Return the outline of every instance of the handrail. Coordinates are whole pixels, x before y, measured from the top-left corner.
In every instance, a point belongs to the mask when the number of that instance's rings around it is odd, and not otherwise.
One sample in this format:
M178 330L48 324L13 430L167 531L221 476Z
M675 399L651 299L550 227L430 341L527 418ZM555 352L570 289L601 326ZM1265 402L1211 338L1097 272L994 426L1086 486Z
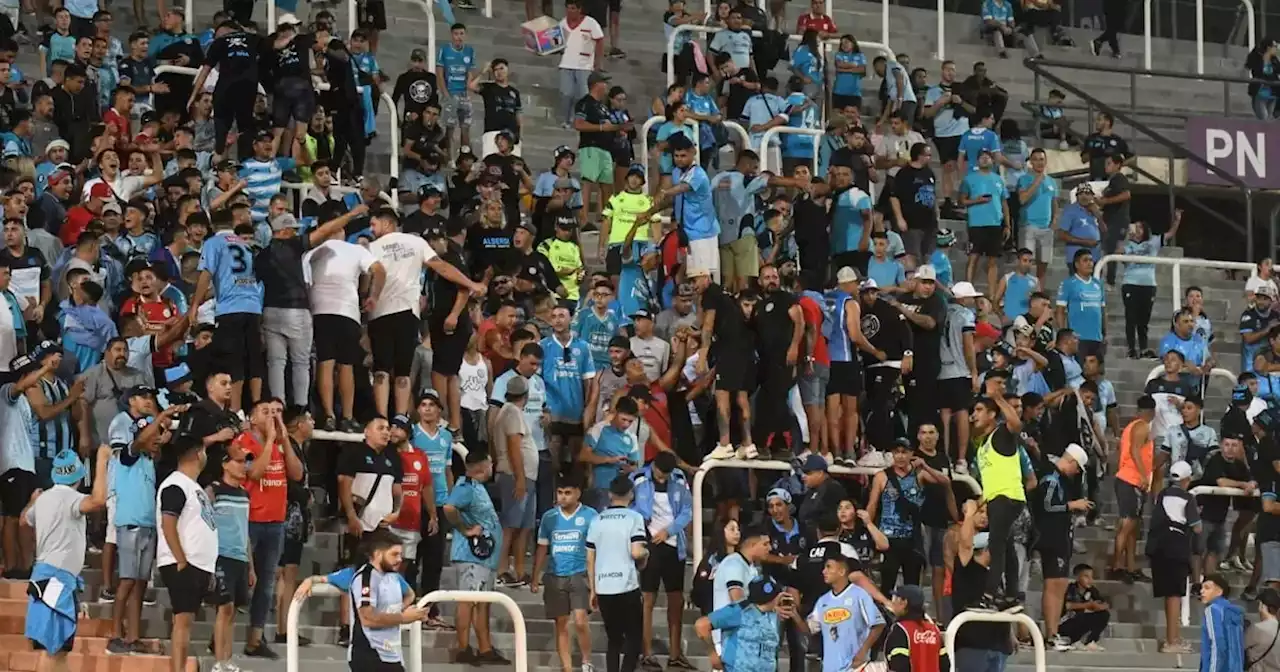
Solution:
M936 15L937 45L937 60L941 61L945 60L945 20L946 12L944 0L937 0ZM891 55L887 58L895 58L895 56ZM887 37L887 28L884 29ZM888 20L882 17L882 21ZM908 84L910 83L908 75Z
M666 117L654 115L645 121L638 134L639 151L636 157L644 173L645 183L648 188L652 189L653 185L649 182L649 166L650 158L648 154L648 132L657 124L666 122ZM700 164L701 159L699 138L700 132L700 124L694 124L694 158L695 164Z
M960 627L971 622L1006 623L1021 625L1031 633L1035 655L1035 672L1045 672L1047 667L1045 641L1039 627L1034 619L1024 613L992 613L973 611L965 611L954 616L947 626L944 637L946 650L949 658L951 672L957 672L957 663L955 641Z
M299 672L299 645L298 623L302 607L310 596L324 596L333 597L340 596L345 592L327 583L313 585L310 595L297 595L291 600L287 616L286 625L287 638L286 643L286 672Z
M699 566L704 552L703 487L706 477L715 468L726 468L790 472L794 469L790 462L778 460L729 460L706 460L694 473L692 479L693 536L692 563L694 567ZM849 475L872 476L883 471L884 467L847 467L832 465L827 468L832 475ZM982 491L977 481L970 476L953 472L947 474L951 480L965 483L975 495L980 495Z
M771 169L768 164L769 148L771 142L778 134L791 135L806 135L813 138L813 175L818 173L820 146L821 138L826 134L824 130L799 127L779 126L766 130L761 136L760 145L757 151L760 157L760 171L767 171ZM776 169L781 171L781 166Z
M667 87L676 84L675 57L675 45L677 36L682 32L696 32L706 34L713 34L726 29L722 27L693 24L683 24L674 27L668 37L665 56L667 65ZM886 36L882 42L859 42L859 48L863 50L872 49L878 50L889 59L895 58ZM838 48L840 40L836 38L832 38L821 41L824 46L834 45ZM796 35L788 35L788 41L798 42L802 36ZM758 30L751 31L753 37L760 37L764 34ZM884 18L887 22L887 13Z
M442 602L458 602L498 604L505 608L512 620L514 633L514 650L512 663L516 672L528 672L528 657L527 628L524 616L518 604L507 594L495 591L437 590L424 595L417 601L416 606L421 609L426 609L430 604ZM409 631L410 647L406 672L423 672L422 647L422 622L416 621L408 626ZM293 633L295 628L290 627L290 638L296 637ZM286 672L297 672L291 669Z
M1197 258L1181 258L1118 254L1107 254L1096 262L1093 275L1095 279L1100 279L1105 266L1114 263L1138 263L1173 267L1172 278L1173 309L1175 312L1182 307L1182 293L1181 270L1182 266L1223 270L1249 270L1256 276L1257 268L1255 264L1245 262L1221 261Z
M1227 369L1219 367L1214 367L1206 378L1219 377L1226 381L1230 386L1234 387L1237 383L1238 377L1235 373ZM1148 382L1156 378L1164 373L1164 369L1163 365L1157 365L1148 374L1144 382ZM1205 492L1204 494L1218 494Z
M427 19L428 39L428 72L432 73L436 72L437 47L436 22L434 14L434 9L430 0L404 0L409 3L417 5L425 12ZM444 82L439 82L437 86L444 86ZM392 123L393 126L397 125L393 118ZM396 110L394 104L391 109Z
M1243 192L1246 206L1245 228L1246 244L1246 258L1254 259L1253 206L1254 189L1236 176L1216 166L1200 155L1189 152L1185 147L1174 142L1128 115L1090 95L1077 86L1046 70L1043 63L1034 58L1028 58L1023 61L1025 67L1037 75L1046 79L1065 91L1083 100L1090 101L1101 110L1108 113L1114 118L1127 124L1176 156L1185 156L1186 160L1194 162Z
M194 0L185 0L185 14L184 19L186 26L187 33L194 34Z
M1204 74L1204 5L1203 0L1195 0L1196 14L1196 42L1197 74ZM1150 70L1152 65L1152 21L1151 0L1144 0L1144 62L1146 69ZM1238 0L1245 8L1247 19L1248 46L1251 51L1256 45L1256 26L1254 6L1251 0Z

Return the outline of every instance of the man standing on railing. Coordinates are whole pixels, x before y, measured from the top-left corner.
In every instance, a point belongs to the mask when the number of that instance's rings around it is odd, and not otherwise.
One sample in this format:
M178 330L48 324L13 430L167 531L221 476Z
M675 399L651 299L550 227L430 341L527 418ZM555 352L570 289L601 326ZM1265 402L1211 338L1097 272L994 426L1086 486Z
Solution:
M1002 380L987 380L984 397L975 404L971 418L974 440L978 447L976 460L982 477L983 492L982 497L987 506L989 521L990 563L984 578L985 585L981 599L976 601L979 609L1006 609L1017 606L1017 599L1012 594L1018 585L1019 570L1011 536L1014 525L1027 503L1018 445L1022 422L1017 410L1005 399ZM1002 584L1006 587L1003 596L1000 590Z

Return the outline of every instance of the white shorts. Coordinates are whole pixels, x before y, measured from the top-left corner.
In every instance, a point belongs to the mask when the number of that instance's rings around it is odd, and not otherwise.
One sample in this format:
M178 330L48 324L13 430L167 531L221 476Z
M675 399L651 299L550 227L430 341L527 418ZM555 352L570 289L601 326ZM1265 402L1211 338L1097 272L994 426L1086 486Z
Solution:
M417 549L422 537L420 532L400 529L392 526L391 530L402 543L403 549L403 557L407 560L416 560Z
M696 240L690 240L688 246L688 253L686 262L687 270L709 270L714 281L718 283L721 281L720 260L720 251L717 237Z
M106 538L105 543L115 545L117 542L116 526L114 525L115 501L115 496L109 497L106 505L107 515Z
M1048 228L1042 229L1032 227L1024 224L1021 229L1021 247L1031 250L1034 259L1039 263L1052 264L1054 260L1054 243L1053 230Z

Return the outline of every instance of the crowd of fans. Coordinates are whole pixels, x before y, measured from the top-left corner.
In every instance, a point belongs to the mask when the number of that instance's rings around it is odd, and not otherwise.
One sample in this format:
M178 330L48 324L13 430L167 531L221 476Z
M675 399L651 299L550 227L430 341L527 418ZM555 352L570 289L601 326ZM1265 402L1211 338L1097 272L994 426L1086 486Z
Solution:
M1177 234L1130 221L1126 147L1104 114L1080 151L1105 191L1084 183L1068 196L1003 113L1007 96L979 64L962 84L947 61L935 86L903 56L868 60L815 1L798 21L785 97L770 72L787 56L781 42L749 31L781 26L786 7L717 6L707 72L699 72L692 39L677 43L678 84L654 101L657 171L635 152L636 118L601 66L619 52L616 12L567 0L561 72L564 125L580 134L538 173L521 156L522 100L504 58L480 65L458 22L430 71L420 49L392 86L397 110L377 110L385 76L375 54L386 7L364 3L360 29L341 40L324 10L306 27L286 13L268 36L237 6L201 35L186 33L183 13L169 9L158 32L114 37L110 10L57 9L42 39L43 79L30 82L13 64L26 30L0 38L4 247L0 254L0 472L4 578L31 581L26 630L46 670L65 669L82 598L114 603L109 654L155 653L138 637L149 584L158 572L170 594L172 669L186 670L195 613L215 605L214 670L231 672L236 611L248 608L245 656L276 659L290 599L323 581L345 589L340 637L354 669L400 669L400 624L455 631L454 661L479 665L509 662L493 645L487 603L461 604L452 623L412 601L439 587L446 557L462 590L527 589L544 596L563 669L591 669L588 614L605 619L609 670L656 669L654 607L665 593L669 669L693 669L680 637L685 596L706 615L695 624L718 670L772 670L784 639L793 672L811 655L835 671L882 659L893 672L949 669L939 628L963 609L1021 611L1038 558L1045 636L1057 650L1100 650L1110 607L1094 576L1151 583L1166 609L1166 652L1186 652L1176 610L1188 580L1208 606L1204 656L1235 655L1244 632L1218 568L1252 571L1248 593L1280 580L1271 377L1280 373L1280 335L1269 263L1251 284L1240 328L1248 364L1218 433L1201 423L1212 328L1194 287L1156 352L1147 346L1156 282L1152 265L1131 263L1120 271L1129 356L1164 360L1126 425L1105 370L1105 289L1093 266L1104 253L1154 254ZM1118 444L1116 551L1105 568L1081 563L1074 529L1093 523L1112 440ZM1003 625L971 624L952 651L960 670L999 670L1027 634ZM711 543L699 558L691 534L694 474L707 460L789 461L790 472L721 468L710 473ZM364 169L376 113L402 125L406 171L388 191ZM326 576L297 576L320 514L342 531L341 568ZM1267 589L1249 652L1269 656L1280 595ZM1226 498L1189 496L1192 482L1246 490L1229 536ZM817 148L807 138L761 147L763 133L780 126L825 128ZM967 223L967 266L953 270L946 219ZM1146 575L1135 550L1144 505L1154 500ZM864 125L862 83L880 77L881 114ZM725 159L726 119L741 121L752 141ZM472 95L483 101L482 157L471 146ZM1045 111L1042 138L1066 142L1070 125ZM83 586L86 553L100 556L104 585ZM673 0L666 25L709 22ZM1054 293L1043 285L1053 263L1070 272ZM832 77L817 40L838 38ZM1057 31L1048 2L1028 21ZM1248 532L1257 529L1257 558L1244 558ZM197 69L197 76L156 71L162 64Z

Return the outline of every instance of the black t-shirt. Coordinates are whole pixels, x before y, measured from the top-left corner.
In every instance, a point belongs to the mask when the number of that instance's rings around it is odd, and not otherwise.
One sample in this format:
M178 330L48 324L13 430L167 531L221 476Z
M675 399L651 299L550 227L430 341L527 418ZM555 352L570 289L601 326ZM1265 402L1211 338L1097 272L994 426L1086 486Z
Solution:
M439 88L436 74L425 70L418 70L410 69L398 76L393 89L392 97L394 101L399 102L403 97L405 120L410 114L417 115L418 119L429 104L439 104Z
M727 97L726 114L725 118L732 120L741 119L747 101L758 92L736 83L723 83L720 94ZM759 79L753 70L743 69L733 78L739 78L748 83L758 83Z
M608 103L604 101L600 101L587 94L575 104L575 117L593 126L611 122ZM613 137L617 131L580 131L579 148L595 147L610 151L614 149Z
M432 214L425 213L421 209L417 209L405 217L401 223L401 231L420 236L428 231L437 230L443 231L446 227L447 218L438 211Z
M913 375L919 380L926 380L937 375L941 367L940 351L942 338L945 329L946 313L946 304L942 297L935 293L926 298L919 298L913 295L907 295L900 299L901 305L908 311L933 318L936 326L932 329L924 329L913 322L911 326L913 346Z
M429 125L419 123L410 123L404 128L405 136L411 143L411 150L420 156L436 155L443 157L442 145L446 142L447 136L446 128L437 123Z
M1104 206L1102 210L1104 221L1108 227L1117 227L1122 230L1126 230L1131 221L1130 212L1131 199L1124 201ZM1130 179L1120 171L1111 175L1103 193L1104 197L1111 197L1130 191Z
M927 527L940 528L946 529L952 521L947 502L948 485L930 483L923 486L925 494L924 505L921 509L920 522ZM943 451L936 450L931 454L925 452L917 447L914 452L915 456L921 458L930 468L940 471L945 471L951 467L950 461Z
M527 254L517 250L514 254L518 265L517 274L524 274L530 278L536 278L535 284L539 284L549 291L553 292L562 285L562 283L549 259L543 253L531 249Z
M430 285L429 318L432 324L442 325L444 321L454 306L459 289L454 282L437 274L433 271L428 270ZM439 255L442 260L461 270L466 268L462 248L450 241L444 254ZM458 322L458 330L463 329L469 322L469 312L463 309L459 315Z
M713 347L718 353L729 352L739 353L744 343L751 340L746 320L736 298L729 294L718 284L712 283L704 292L702 305L705 310L715 310Z
M816 488L810 489L805 492L798 506L798 517L805 525L811 525L819 518L838 509L840 502L848 496L842 485L828 474L827 479Z
M1033 496L1035 508L1033 512L1038 535L1037 548L1056 553L1070 553L1072 545L1072 516L1066 506L1070 500L1069 485L1063 478L1057 470L1040 480Z
M782 290L774 290L763 295L756 304L755 319L757 328L759 351L763 360L774 362L784 362L786 349L791 345L794 328L794 324L788 312L796 302L795 297L789 293Z
M1103 135L1095 132L1086 137L1082 151L1088 158L1089 168L1089 179L1096 181L1106 179L1105 167L1105 157L1110 156L1119 156L1123 157L1129 155L1130 151L1126 141L1117 135Z
M866 567L874 564L878 551L874 540L865 524L860 520L855 520L853 528L842 528L838 534L839 541L849 545L855 550L857 563Z
M210 46L206 55L207 65L218 68L219 74L215 92L222 91L225 87L235 84L258 83L258 36L242 31L236 31L215 39Z
M272 239L267 247L258 252L254 260L255 274L263 285L263 307L299 309L309 309L309 294L307 284L304 279L302 262L303 256L309 247L309 235L304 234L288 239Z
M893 181L893 196L898 198L903 215L909 229L930 232L937 230L937 220L935 208L936 186L936 176L928 165L918 168L908 165L899 170Z
M1242 482L1253 480L1247 462L1229 460L1219 451L1214 451L1206 461L1203 474L1198 485L1216 486L1218 480L1224 478ZM1204 522L1221 523L1225 522L1231 501L1229 497L1211 496L1198 496L1197 501Z
M309 52L314 41L314 36L307 34L299 34L287 43L283 48L272 48L274 58L273 67L274 74L277 80L290 77L303 79L310 83Z
M830 256L830 237L828 225L829 221L825 208L805 196L800 196L793 204L793 225L794 237L799 253L799 265L803 273L809 274L810 269L815 269L816 275L808 276L816 278L821 282L825 282L826 271Z
M394 448L388 446L379 451L375 451L366 443L345 447L338 458L336 470L338 476L346 476L357 480L362 476L374 478L366 494L373 496L381 487L390 487L384 483L389 479L391 484L399 484L403 482L403 473L401 461ZM356 500L357 513L364 507ZM353 499L361 495L366 493L354 493Z
M968 564L955 563L952 578L952 602L955 613L959 613L977 604L982 599L989 569L972 559ZM969 624L959 630L956 637L956 649L967 648L1012 653L1010 625L978 622Z
M484 110L484 132L507 130L517 135L517 142L519 142L519 129L517 120L522 108L521 96L519 90L511 86L503 86L490 81L480 85L479 92L483 102Z
M182 417L178 433L196 437L203 438L216 434L223 429L231 429L238 432L240 425L240 420L236 414L219 406L211 400L205 399L193 405ZM209 346L196 352L210 351Z
M885 352L888 361L899 361L904 357L904 352L912 348L912 339L908 321L902 312L882 299L877 298L870 308L862 305L860 324L863 334L874 347ZM871 354L862 352L863 366L870 366L878 362Z
M514 227L507 226L500 228L490 228L474 227L467 234L467 248L472 258L472 272L477 278L490 268L494 268L495 275L510 272L514 260L512 242Z
M766 526L771 546L771 554L781 556L793 556L797 558L804 557L808 545L804 529L798 521L792 521L793 528L788 532L782 530L773 520L766 522ZM785 586L801 588L800 580L795 571L788 566L770 563L765 563L763 567L765 575L775 579Z
M521 182L519 173L515 167L519 157L512 154L504 155L494 152L483 158L483 169L486 174L499 180L505 185L501 198L508 211L508 224L514 225L518 220L519 187ZM517 207L515 218L510 216L510 209L513 204Z
M834 540L816 541L797 559L795 576L796 586L801 592L801 600L805 607L801 613L809 612L816 600L829 590L823 575L823 570L826 560L842 558L841 543Z

